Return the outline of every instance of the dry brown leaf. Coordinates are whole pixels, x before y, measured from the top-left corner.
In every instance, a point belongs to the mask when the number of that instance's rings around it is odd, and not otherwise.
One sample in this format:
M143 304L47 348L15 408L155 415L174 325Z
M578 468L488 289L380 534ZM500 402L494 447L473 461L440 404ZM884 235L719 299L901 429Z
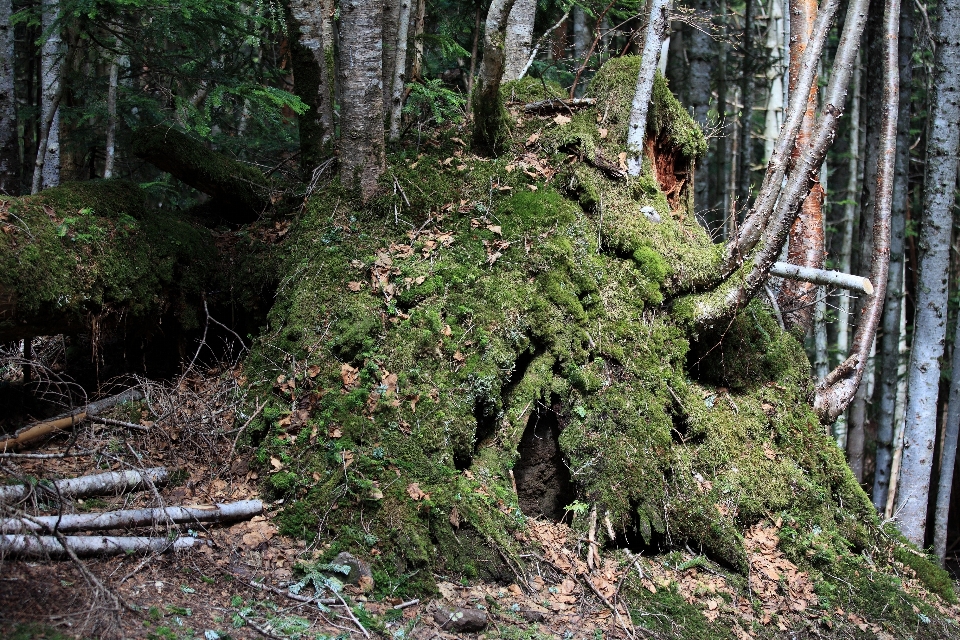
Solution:
M500 225L491 225L493 224L486 226L486 229L499 236L502 236L502 229Z
M274 457L271 457L270 460L271 464L274 468L277 471L281 470L284 466L282 462L278 458Z
M355 387L357 383L359 374L359 370L346 363L341 365L341 377L344 387L349 390Z
M335 439L342 437L342 431L340 427L336 426L331 426L328 430L328 437Z
M350 450L345 450L341 452L342 462L345 468L350 466L354 460L354 455Z
M449 517L449 521L451 525L455 528L460 528L460 517L459 512L455 504L451 509Z
M422 491L418 483L414 482L409 484L407 488L407 492L410 497L416 501L420 501L429 499L430 495Z
M599 136L602 140L606 138L608 134L608 130L605 128L600 127L599 129L598 127Z
M537 131L529 136L526 142L527 147L528 146L533 144L539 139L540 135Z

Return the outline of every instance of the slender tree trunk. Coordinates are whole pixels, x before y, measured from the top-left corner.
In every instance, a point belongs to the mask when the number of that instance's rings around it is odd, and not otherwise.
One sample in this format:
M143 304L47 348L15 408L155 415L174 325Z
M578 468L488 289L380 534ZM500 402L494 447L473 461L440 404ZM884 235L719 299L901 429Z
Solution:
M414 54L408 79L410 81L416 81L422 78L422 67L424 47L425 13L425 0L418 0L417 5L417 10L414 22L414 31L413 36Z
M960 146L960 4L942 1L938 6L939 19L935 27L936 47L934 77L930 102L931 114L927 139L924 192L924 215L920 231L922 254L920 260L920 285L917 292L913 342L910 360L904 448L896 510L901 520L901 530L910 541L923 546L936 430L940 367L939 359L943 356L947 317L947 288L952 220L951 211L955 201L958 153Z
M667 35L668 22L667 17L669 0L651 0L651 9L645 37L638 79L630 113L627 139L628 173L633 176L640 176L642 165L642 153L647 127L647 114L652 95L653 84L658 65L658 60L661 46Z
M295 89L298 95L309 107L308 111L299 117L298 123L300 138L301 166L306 174L312 171L330 152L334 135L333 107L334 103L333 18L333 0L314 2L307 0L288 0L288 23L291 36L295 39L291 47Z
M720 0L718 21L719 34L715 44L718 52L717 87L717 109L720 130L716 145L716 159L714 163L714 170L713 187L711 197L711 205L718 210L722 228L727 210L726 176L728 171L727 140L730 134L726 118L727 104L727 81L726 72L727 58L726 39L727 35L726 14L726 0Z
M503 82L519 79L524 70L531 51L537 4L536 0L515 0L507 21L504 46L505 64L503 75Z
M401 28L407 35L409 31L409 0L384 0L383 21L383 31L382 70L384 82L383 104L384 112L388 116L392 113L393 95L393 81L396 76L398 61L398 46L401 42L399 35ZM407 7L407 23L405 27L401 26L401 19L402 7L405 3ZM406 75L405 60L404 65L399 68L402 76ZM406 37L403 41L405 47Z
M736 196L738 209L745 209L749 204L751 181L752 143L752 126L754 97L755 51L753 40L753 16L754 0L745 0L743 42L743 48L744 52L741 73L741 85L740 90L742 107L740 119L741 123L739 135L739 161L737 191Z
M582 62L590 47L593 37L589 27L586 14L581 7L575 6L572 14L573 24L574 57L578 62Z
M877 408L877 440L875 477L872 498L875 507L881 512L886 506L890 484L900 368L901 314L903 291L905 218L909 194L910 101L911 103L914 3L908 2L902 5L900 20L899 58L901 93L899 103L896 162L891 221L891 252L887 294L884 310L882 339L880 353L876 404ZM960 410L960 402L955 404L951 398L951 410L955 405Z
M117 122L117 97L118 89L119 55L116 55L111 63L109 74L109 80L107 102L107 121L106 140L105 159L103 177L107 179L113 178L115 159L115 145Z
M764 162L769 161L773 155L777 138L781 128L786 102L784 98L785 87L782 71L785 67L785 59L783 51L784 43L784 25L786 14L784 7L786 0L773 0L771 13L768 22L766 43L769 65L767 69L767 76L769 83L764 132Z
M864 49L866 64L866 82L864 99L865 107L862 111L864 118L864 163L858 233L858 239L853 248L853 270L858 273L865 272L872 257L873 238L872 233L877 193L878 155L880 151L879 138L883 108L882 90L883 28L883 16L879 10L870 12L867 22ZM850 407L848 429L847 452L848 462L859 482L863 480L864 459L866 442L867 409L870 396L867 385L861 384ZM856 317L860 316L865 303L864 298L858 298L854 307Z
M473 131L473 144L479 152L492 155L499 153L504 145L505 128L504 111L500 96L500 87L503 76L505 61L504 45L507 20L513 6L514 0L492 0L486 17L484 37L484 49L479 78L479 86L475 92L473 107L474 120Z
M481 24L482 14L480 6L476 9L474 30L473 34L469 72L467 80L467 94L465 107L468 118L472 117L472 103L476 69L476 62L478 54L479 42L482 23Z
M0 0L0 193L17 196L19 192L18 176L19 156L19 148L16 107L16 99L14 91L15 51L14 29L10 22L12 11L12 0Z
M708 125L708 116L711 94L711 84L716 56L712 39L708 33L701 29L694 28L689 31L688 55L689 59L689 72L687 86L688 105L693 111L693 118L705 129ZM699 209L706 209L710 208L709 187L710 177L706 158L700 162L695 175L695 206ZM710 15L710 0L697 0L693 5L700 16Z
M341 183L352 188L358 186L364 200L369 199L377 190L377 183L385 168L382 60L382 0L343 0L340 5L340 40L341 44L340 69L340 84L342 88L342 135L340 144Z
M411 7L411 0L400 0L399 26L397 34L396 57L394 64L394 74L392 78L392 97L390 105L390 139L394 141L399 140L400 134L401 115L403 104L406 64Z
M811 34L817 11L817 0L790 0L791 23L789 78L791 100L807 99L807 107L792 156L796 159L812 134L817 103L817 84L815 79L808 96L800 96L795 90L799 77L801 59ZM815 268L822 268L825 262L823 209L824 191L819 181L814 181L791 228L788 246L788 263ZM793 280L786 280L780 290L780 304L786 327L803 336L812 324L818 289L816 285Z
M59 105L62 94L61 73L62 60L61 39L58 28L48 31L57 20L59 12L59 0L43 0L41 5L42 9L42 27L47 36L41 51L41 124L40 143L38 147L31 192L36 193L42 189L59 185L60 168Z

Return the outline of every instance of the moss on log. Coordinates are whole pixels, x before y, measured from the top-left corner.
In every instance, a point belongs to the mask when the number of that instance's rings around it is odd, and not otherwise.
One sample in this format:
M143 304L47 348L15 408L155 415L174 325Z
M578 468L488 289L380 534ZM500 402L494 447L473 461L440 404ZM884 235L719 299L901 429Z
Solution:
M217 249L210 231L187 220L147 209L145 195L136 184L120 181L69 183L32 196L0 199L0 343L33 336L87 331L95 325L124 321L129 328L153 328L162 316L172 316L186 329L198 325L197 308L202 294L216 270Z
M211 196L213 200L204 209L229 222L239 224L251 222L257 219L270 204L268 180L259 170L249 165L236 161L209 149L200 142L180 131L166 126L156 126L139 129L134 137L134 154L196 189Z

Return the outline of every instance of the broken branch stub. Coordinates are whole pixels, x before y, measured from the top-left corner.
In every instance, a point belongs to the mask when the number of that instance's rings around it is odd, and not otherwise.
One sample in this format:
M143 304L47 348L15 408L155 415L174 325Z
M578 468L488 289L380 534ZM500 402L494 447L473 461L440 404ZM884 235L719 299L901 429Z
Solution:
M176 524L199 522L223 522L248 519L263 512L263 503L258 500L246 500L234 503L196 506L122 510L102 513L70 514L59 516L8 518L0 520L0 530L4 533L15 533L24 531L51 532L55 529L62 532L87 531L150 526L171 521Z
M51 483L42 483L36 486L46 490L49 494L70 497L83 497L95 495L116 494L140 489L149 483L160 484L167 482L169 476L167 468L157 467L141 471L112 472L56 481ZM32 486L20 484L0 487L0 504L18 501L28 496L33 490Z
M820 285L830 286L859 292L869 295L875 291L870 279L840 272L796 265L777 261L770 269L770 275Z

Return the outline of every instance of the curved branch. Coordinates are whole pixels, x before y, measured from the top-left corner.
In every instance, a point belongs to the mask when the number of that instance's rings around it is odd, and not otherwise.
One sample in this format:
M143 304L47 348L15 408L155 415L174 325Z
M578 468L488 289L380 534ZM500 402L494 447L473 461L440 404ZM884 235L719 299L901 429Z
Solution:
M684 305L690 309L696 329L708 329L728 319L751 300L767 280L770 269L779 256L801 202L816 179L819 168L833 140L838 122L841 115L861 36L866 22L869 0L852 0L836 56L832 75L825 97L823 112L817 124L811 141L796 160L776 201L776 208L770 221L759 235L759 246L751 253L747 262L728 278L724 290L690 296ZM814 41L823 34L815 33L807 53L814 49ZM806 107L806 100L800 100L797 108L801 113Z
M756 245L764 231L778 198L779 192L795 142L807 108L807 101L799 99L789 101L787 114L754 205L741 227L737 236L725 249L723 274L728 274L741 264L743 259ZM809 95L817 74L817 65L839 5L839 0L825 0L818 12L812 28L812 33L800 63L794 96L805 96ZM859 41L859 32L853 47L855 52ZM847 83L842 86L845 94ZM845 24L844 33L848 30Z
M854 336L850 359L856 358L856 363L841 375L831 374L817 389L814 408L823 423L831 423L845 410L852 400L860 383L881 317L887 284L890 247L890 224L895 166L899 93L898 47L900 0L886 0L884 21L884 93L877 178L877 192L874 215L871 281L877 286L873 294L867 297L865 307Z

